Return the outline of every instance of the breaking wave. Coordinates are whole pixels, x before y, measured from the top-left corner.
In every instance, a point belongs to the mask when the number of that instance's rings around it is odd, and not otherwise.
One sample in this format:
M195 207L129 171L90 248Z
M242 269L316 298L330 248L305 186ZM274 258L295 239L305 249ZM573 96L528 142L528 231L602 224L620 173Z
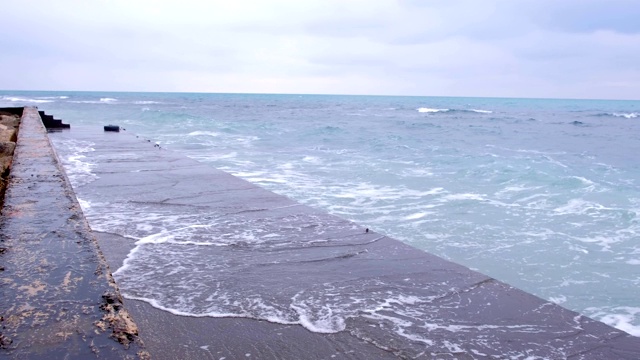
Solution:
M437 108L433 108L421 107L416 110L421 113L441 113L462 112L466 112L486 114L491 114L494 112L490 110L476 109L455 109Z

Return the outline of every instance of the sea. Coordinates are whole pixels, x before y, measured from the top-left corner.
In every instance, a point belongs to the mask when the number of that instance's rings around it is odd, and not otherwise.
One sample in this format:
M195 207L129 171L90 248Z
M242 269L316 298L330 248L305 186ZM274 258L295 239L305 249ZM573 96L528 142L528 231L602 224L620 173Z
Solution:
M640 101L349 95L172 93L27 91L0 91L0 107L35 106L73 126L115 124L156 144L249 181L274 192L364 226L425 251L463 265L639 337L640 333ZM77 152L62 159L74 186L91 180L90 144L83 144ZM140 223L141 232L128 234L132 242L151 236ZM113 221L93 225L106 232L123 224ZM55 147L74 145L54 143Z

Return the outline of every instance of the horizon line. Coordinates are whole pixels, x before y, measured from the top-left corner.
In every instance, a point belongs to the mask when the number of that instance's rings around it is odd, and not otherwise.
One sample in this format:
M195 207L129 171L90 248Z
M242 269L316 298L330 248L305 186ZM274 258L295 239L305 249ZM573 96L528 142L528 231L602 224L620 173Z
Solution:
M439 98L464 98L487 99L513 99L536 100L564 100L607 101L640 101L640 98L636 99L595 98L549 97L538 97L496 96L453 95L409 95L387 94L342 94L336 93L332 94L328 93L296 93L240 92L213 92L191 91L141 91L119 90L25 90L9 89L11 90L0 89L1 93L14 92L27 92L68 93L137 93L160 94L211 94L222 95L226 94L231 95L287 95L310 96L343 96L366 97L416 97Z

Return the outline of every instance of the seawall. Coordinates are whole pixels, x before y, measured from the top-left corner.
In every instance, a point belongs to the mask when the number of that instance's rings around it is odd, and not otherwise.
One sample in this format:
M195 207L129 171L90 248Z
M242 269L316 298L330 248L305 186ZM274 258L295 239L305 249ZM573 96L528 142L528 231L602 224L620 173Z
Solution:
M210 213L248 227L261 223L290 246L263 250L247 245L206 247L212 264L234 259L223 285L230 287L255 283L248 293L283 302L304 291L318 295L330 306L331 297L346 292L370 294L392 292L399 289L419 300L396 304L410 311L419 307L424 315L420 322L406 327L417 336L394 338L391 324L383 319L386 309L368 309L347 319L345 330L335 333L310 332L301 325L275 323L247 317L184 317L152 307L148 302L124 298L124 306L139 329L139 336L152 359L192 358L205 359L398 359L640 359L640 339L524 292L482 274L418 250L389 237L363 229L347 221L300 204L181 155L161 149L128 133L106 133L100 128L76 128L47 135L32 110L23 117L5 208L2 214L2 247L8 250L0 256L5 271L0 273L1 310L3 334L13 341L0 351L0 356L38 358L50 353L74 358L144 356L140 340L133 337L128 349L114 339L113 330L120 327L105 321L112 312L104 310L104 304L114 300L118 311L123 309L115 285L107 272L120 267L135 244L120 233L90 231L74 196L100 198L133 207L133 213L166 208ZM96 171L100 179L72 190L49 143L48 136L54 141L74 140L90 142L97 155ZM105 300L103 293L114 294Z
M49 142L46 129L36 108L23 108L3 209L0 216L0 358L31 359L85 359L148 358L137 335L137 328L122 305L121 297L98 245L86 222L72 189Z

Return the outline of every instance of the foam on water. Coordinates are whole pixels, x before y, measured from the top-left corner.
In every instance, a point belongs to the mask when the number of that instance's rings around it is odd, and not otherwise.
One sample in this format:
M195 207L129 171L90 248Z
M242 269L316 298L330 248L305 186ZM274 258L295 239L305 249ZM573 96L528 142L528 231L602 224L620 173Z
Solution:
M612 115L616 117L623 117L629 119L637 118L639 115L639 113L633 112L631 113L613 113Z
M68 146L71 154L65 159L65 171L70 180L75 186L79 187L95 181L99 177L91 171L95 165L91 162L87 160L87 154L94 151L93 143L82 141L73 140L68 142L67 146Z
M134 104L142 105L151 104L161 104L161 102L157 101L134 101Z
M457 109L439 108L435 108L421 107L416 110L421 113L437 113L460 112L468 112L482 114L491 114L494 112L490 110L476 109Z
M55 101L51 99L37 98L20 97L14 96L1 96L0 101L15 103L51 103Z
M640 320L640 307L601 307L599 308L589 308L585 309L586 313L590 315L593 318L601 321L609 325L617 328L635 336L640 336L640 326L636 325Z
M417 109L417 111L421 113L430 113L447 112L451 110L449 109L437 109L431 108L422 107Z

